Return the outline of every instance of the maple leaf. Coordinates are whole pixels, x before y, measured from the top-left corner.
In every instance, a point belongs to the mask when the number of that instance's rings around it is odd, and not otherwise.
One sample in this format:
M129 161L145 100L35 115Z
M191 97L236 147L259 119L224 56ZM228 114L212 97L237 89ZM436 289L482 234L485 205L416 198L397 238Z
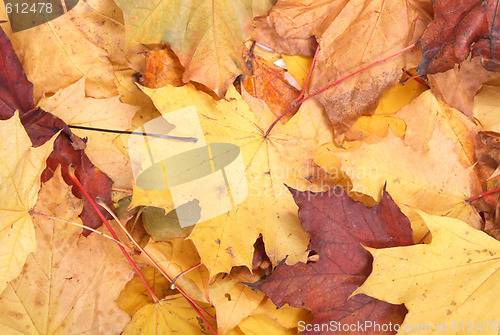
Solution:
M360 295L349 300L350 295L361 285L371 271L371 257L361 245L382 247L408 245L413 243L409 220L404 216L388 194L385 194L379 204L371 208L362 203L353 200L339 188L322 193L300 192L290 188L292 194L299 207L299 215L304 229L312 235L309 248L319 255L319 260L316 262L291 266L279 264L269 278L253 284L271 297L278 306L288 303L293 306L307 308L313 312L315 325L331 321L355 325L368 319L386 324L390 322L401 323L407 310L401 306L395 306Z
M40 176L45 167L45 162L52 150L55 139L54 137L38 148L31 148L32 144L21 123L17 113L7 121L0 121L0 156L2 160L0 176L0 224L0 292L4 290L8 282L18 276L26 260L27 255L35 250L35 233L32 221L28 212L34 207L40 185Z
M34 98L37 102L46 93L55 92L75 82L83 76L87 77L87 94L97 98L114 96L118 94L114 81L113 67L112 62L126 64L125 51L125 32L120 11L112 1L105 1L90 0L80 2L70 11L57 19L35 27L12 34L11 40L24 68L28 78L34 85ZM6 7L0 2L0 7Z
M33 105L33 85L28 81L21 64L14 51L11 43L4 31L0 28L0 51L0 78L3 78L0 81L0 111L2 111L1 117L4 118L4 114L13 115L16 110L30 110Z
M455 63L461 63L467 58L472 50L472 57L481 56L483 66L490 71L500 71L500 65L498 57L500 50L500 29L499 22L496 18L500 13L497 0L469 0L457 2L448 0L433 0L434 20L430 23L419 42L422 47L422 60L417 69L420 76L445 71L453 68Z
M245 67L241 54L242 42L246 40L251 29L251 21L254 16L262 14L270 8L269 0L247 0L236 2L225 0L219 0L210 2L198 0L193 2L158 0L154 1L144 0L139 1L117 0L118 4L124 13L128 37L128 44L168 42L178 57L185 70L183 81L187 82L191 80L201 83L215 91L217 95L223 97L228 88Z
M312 101L308 101L288 123L275 126L266 138L265 133L269 125L276 119L269 109L257 110L261 114L256 116L249 110L248 106L232 88L228 93L229 101L214 101L210 96L195 90L190 84L178 88L167 86L157 90L143 89L152 99L156 107L165 114L194 104L199 112L200 121L206 141L210 143L231 143L237 145L241 150L246 176L235 176L239 184L242 177L250 182L248 194L243 202L225 214L197 224L189 238L194 242L202 260L209 270L211 277L220 272L229 272L232 266L244 265L251 269L254 241L262 234L267 252L273 264L277 264L288 255L287 262L305 261L306 257L307 236L300 226L296 214L296 206L283 184L293 185L299 189L320 189L320 185L311 184L306 178L309 174L308 164L315 149L321 144L331 140L331 130L321 108ZM131 206L150 205L162 207L167 211L174 209L169 193L144 192L135 187ZM164 143L174 150L178 150L178 145ZM154 194L163 194L163 199L155 198Z
M155 304L149 304L143 307L134 314L130 323L125 328L122 333L125 335L148 334L177 334L179 329L184 334L211 334L207 326L200 322L198 315L182 296L179 293L178 295L170 296ZM213 309L206 304L202 307L212 313ZM216 323L211 318L210 323Z
M32 214L36 229L36 251L28 256L26 263L19 277L9 283L0 297L0 330L3 334L24 333L42 334L95 332L117 334L129 320L128 314L118 310L114 301L130 273L130 267L114 243L96 234L86 238L81 235L81 229L66 223ZM65 183L58 168L56 176L42 186L34 212L78 223L78 215L81 210L82 202L71 194L70 188ZM35 186L39 177L32 182ZM15 254L20 254L18 249Z
M329 84L375 61L389 56L415 42L422 32L427 21L415 8L405 1L391 1L387 0L367 1L362 0L317 2L301 0L280 0L269 13L266 22L275 29L280 36L286 38L307 38L314 35L319 43L319 51L311 79L309 93L314 93ZM381 95L396 84L401 74L400 69L405 66L412 68L417 62L416 57L400 55L364 71L321 93L316 97L324 106L336 131L345 131L361 115L374 109ZM253 36L260 42L257 31Z
M423 325L418 334L453 334L466 332L469 326L474 323L474 331L479 331L479 326L484 325L480 332L486 334L497 334L499 328L493 326L490 321L499 321L500 304L494 293L499 291L499 264L500 243L483 232L474 229L465 223L457 219L430 215L423 212L419 212L432 234L432 243L405 247L378 249L367 248L373 256L374 260L372 273L361 287L354 293L361 293L396 304L404 303L409 311L397 334L413 334L412 325ZM441 329L436 328L441 324ZM490 325L486 328L488 321Z
M60 118L65 122L74 126L80 126L103 129L126 130L131 127L131 120L139 108L127 104L121 103L118 96L105 99L96 99L85 96L85 79L82 78L74 84L67 87L44 101L43 106L46 111ZM114 142L119 136L101 132L73 129L72 131L75 135L88 138L86 144L85 153L96 166L112 179L115 187L124 188L132 187L130 183L133 178L129 159L118 148Z
M407 128L404 140L390 133L379 141L371 144L363 144L352 150L338 150L334 144L329 145L323 154L324 160L317 160L319 165L328 170L336 166L336 159L340 159L342 169L352 179L353 191L369 195L379 202L383 187L387 183L387 190L396 203L410 219L416 241L419 241L427 232L427 228L411 208L424 210L434 214L438 214L461 218L479 227L478 217L474 210L466 201L476 191L478 186L471 167L474 161L474 139L477 129L471 121L460 112L450 108L438 101L430 91L426 91L394 116L405 120Z

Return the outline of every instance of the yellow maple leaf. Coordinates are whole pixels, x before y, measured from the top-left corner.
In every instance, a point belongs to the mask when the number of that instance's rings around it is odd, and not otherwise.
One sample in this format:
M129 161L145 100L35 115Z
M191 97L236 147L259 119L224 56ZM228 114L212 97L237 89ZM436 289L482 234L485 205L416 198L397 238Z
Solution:
M130 319L128 315L117 308L115 300L123 287L132 270L115 243L95 233L86 238L81 235L82 228L63 222L38 215L38 213L81 224L78 217L82 207L82 201L73 196L70 187L64 182L58 169L54 177L42 186L34 211L33 218L36 229L36 252L29 255L20 276L9 283L0 297L0 334L75 334L79 333L108 334L118 334Z
M80 1L75 7L61 17L38 26L12 34L12 44L18 55L28 78L34 85L34 99L37 103L44 93L55 92L75 82L83 76L87 77L87 93L94 97L109 97L118 94L114 82L113 67L112 62L125 64L125 28L122 23L121 13L113 1L105 1L92 0L84 2Z
M199 82L214 90L221 98L234 80L246 67L241 55L241 43L247 39L251 28L251 20L256 16L264 13L270 6L269 1L259 0L246 0L238 2L219 0L209 2L198 0L187 3L183 1L147 0L131 1L127 0L116 1L123 11L126 22L128 45L143 43L156 43L167 42L178 57L185 70L183 78L184 82L193 81Z
M1 159L0 180L0 293L4 290L8 282L19 275L29 253L35 251L35 232L29 212L34 207L40 186L40 176L46 165L46 161L52 150L54 141L57 135L38 148L31 148L32 144L21 123L17 112L12 118L0 122L0 155Z
M69 125L90 127L117 130L126 130L130 128L132 119L139 107L121 103L118 96L105 99L94 99L85 95L85 79L83 78L73 84L59 91L54 95L43 102L43 109L57 116ZM131 188L132 173L129 159L120 150L115 142L119 135L102 132L72 129L73 133L83 138L89 138L85 152L96 166L112 179L115 187L126 188Z
M423 212L419 212L432 234L432 243L412 246L382 249L367 248L374 257L373 271L363 285L354 294L362 293L395 304L404 303L409 311L397 334L414 334L417 326L419 334L462 334L470 332L476 334L498 334L500 315L500 301L497 296L500 286L500 243L485 233L474 229L461 220L430 215Z
M157 303L147 305L143 307L135 313L130 323L125 328L122 333L124 335L132 335L163 334L167 335L172 334L178 334L181 329L183 334L189 335L202 334L212 334L208 327L201 321L198 315L187 301L182 295L178 294L163 299ZM202 304L203 308L210 313L213 313L213 309L206 304ZM215 321L210 318L208 318L214 327Z
M353 184L353 191L371 195L376 201L380 201L384 184L394 200L411 221L415 240L419 241L428 231L420 218L412 209L420 209L430 213L460 218L476 226L479 219L473 208L465 202L471 195L477 183L472 172L473 138L478 129L457 110L444 108L428 90L422 94L410 104L395 115L405 121L407 128L404 139L395 136L392 132L378 142L371 144L363 143L350 150L340 150L333 144L327 145L316 159L317 163L328 171L335 167L340 168L349 176Z
M308 237L301 227L297 215L297 207L284 184L303 190L308 189L320 190L320 186L309 182L311 162L314 151L320 144L330 141L332 136L328 121L321 107L313 101L308 101L303 104L297 114L286 124L277 124L267 138L264 136L272 118L271 112L267 109L261 110L258 116L254 115L238 93L233 88L228 91L228 101L215 101L205 93L198 91L191 85L177 88L170 86L155 90L143 89L152 99L155 105L163 114L190 106L195 105L199 115L199 120L207 143L229 143L240 147L246 176L233 176L240 183L248 181L248 194L242 203L225 214L197 224L189 237L194 243L200 255L202 263L208 267L211 277L220 272L229 272L232 266L244 265L251 269L254 242L262 233L267 253L275 266L286 257L289 264L306 260ZM139 199L135 187L134 192L133 205L152 205L151 200L168 211L173 208L171 201L165 198L163 204L158 203L161 199L153 197ZM214 194L213 206L218 206L219 199ZM176 163L181 166L182 162L177 159Z

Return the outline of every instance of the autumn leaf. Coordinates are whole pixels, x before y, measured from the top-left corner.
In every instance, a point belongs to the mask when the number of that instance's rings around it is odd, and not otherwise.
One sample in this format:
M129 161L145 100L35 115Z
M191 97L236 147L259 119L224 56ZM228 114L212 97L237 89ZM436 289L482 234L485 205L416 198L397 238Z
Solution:
M98 98L118 95L114 82L113 63L126 64L124 47L125 41L125 32L120 11L112 1L81 1L70 11L57 19L27 30L20 31L12 35L12 43L17 52L28 78L34 85L34 98L37 103L45 93L55 92L75 82L84 76L87 78L86 94ZM0 2L0 8L5 6Z
M162 87L168 84L175 86L179 86L183 85L182 78L184 69L177 58L173 51L168 48L163 50L152 51L147 54L147 61L143 76L140 79L141 86L142 85L149 88L157 88Z
M345 132L345 138L350 141L361 140L369 143L376 142L381 138L386 136L389 129L397 136L402 137L406 131L406 125L404 120L394 116L400 109L407 105L416 98L428 88L415 80L411 80L403 84L399 84L389 91L383 94L375 110L372 115L360 116L352 126ZM405 75L400 80L405 80L409 77Z
M35 251L35 233L29 211L33 209L37 198L37 194L40 187L40 176L46 165L45 162L52 150L55 139L54 137L38 148L33 148L29 138L20 122L17 112L10 120L0 121L0 157L2 157L2 166L0 174L0 209L0 268L0 293L4 290L8 282L19 275L29 253Z
M309 93L315 93L329 84L373 62L391 55L415 42L423 31L427 20L416 9L407 2L401 1L365 1L361 0L322 2L318 4L314 2L297 0L293 1L281 0L273 7L266 19L267 24L273 27L280 36L286 38L307 38L315 35L320 46L316 64L313 70ZM416 65L415 57L401 55L384 62L336 85L317 96L318 100L324 105L331 122L337 131L345 131L361 115L374 109L381 95L395 85L401 75L400 69L404 67L410 68ZM259 43L258 33L254 33Z
M432 243L412 246L382 249L367 248L374 257L373 271L366 281L355 293L362 293L395 304L404 303L409 311L397 334L413 334L412 326L419 325L419 334L459 334L467 332L470 326L474 324L473 331L488 334L497 334L500 305L494 294L498 291L498 274L500 245L498 241L456 219L429 215L423 212L419 212L432 234Z
M85 79L80 79L79 81L58 92L43 103L43 109L60 118L65 122L74 126L80 126L93 128L119 130L123 131L130 128L132 118L139 108L134 106L121 103L118 96L105 99L96 99L85 96ZM129 159L123 155L115 141L119 137L115 134L108 134L101 132L72 129L73 134L87 139L85 152L94 164L113 180L115 187L130 188L133 177Z
M153 299L148 293L141 279L135 274L131 280L127 282L124 288L120 293L116 301L117 304L120 309L126 312L132 317L138 310L147 305L153 303ZM140 270L141 273L150 285L157 297L165 297L179 293L175 290L171 289L171 283L155 268L151 266L148 266Z
M270 277L253 285L268 294L278 306L288 303L293 306L307 308L313 312L314 317L313 324L320 324L334 321L347 324L356 324L369 319L383 324L394 323L401 323L406 312L404 307L391 305L360 295L349 300L350 295L360 286L371 271L371 258L361 245L374 246L392 246L411 245L413 241L409 221L401 212L389 195L385 194L378 206L370 208L360 202L353 201L342 189L338 188L323 193L301 192L291 189L290 190L299 207L299 215L304 229L312 235L309 249L319 256L319 261L304 264L300 263L292 266L281 264L276 268Z
M369 195L377 201L381 200L381 193L385 184L388 192L404 213L410 218L416 241L418 241L427 233L427 229L413 209L425 210L433 214L460 218L479 228L478 216L466 200L479 190L472 169L474 158L474 139L477 129L463 114L439 102L430 91L426 91L395 115L405 121L407 128L404 139L399 138L389 131L388 135L376 143L363 144L352 150L340 150L333 144L328 145L323 155L323 160L318 160L318 164L328 170L335 166L339 169L336 159L340 159L341 169L346 172L353 182L353 191Z
M115 243L96 234L86 238L81 235L81 228L73 226L59 220L79 222L78 216L82 206L81 200L75 198L71 193L70 187L65 184L58 169L55 177L42 186L34 211L33 218L36 230L36 252L29 255L20 276L8 284L0 297L0 331L4 334L24 333L29 334L77 333L94 332L98 329L100 333L118 333L130 319L126 313L118 310L114 301L118 295L131 271L128 264L121 254ZM56 219L42 217L48 215Z
M429 25L419 42L422 47L422 60L417 69L419 75L424 75L442 72L453 68L454 64L463 62L472 52L472 57L481 56L483 66L490 71L500 71L498 56L500 44L499 25L497 18L500 9L497 1L491 0L486 1L470 0L457 2L446 0L434 0L433 4L434 10L434 19Z
M248 36L251 29L251 21L254 16L262 14L270 8L270 2L263 0L247 0L240 2L220 0L210 2L197 0L193 2L158 0L152 2L148 0L135 1L123 0L117 0L118 4L124 13L126 23L129 46L141 43L153 43L168 42L185 69L183 81L187 82L191 80L201 83L215 91L218 96L223 97L226 91L238 75L246 68L241 55L242 44Z
M208 328L200 320L196 313L182 296L179 294L177 295L168 297L155 304L148 304L135 313L130 323L125 328L122 333L123 335L152 334L177 334L178 330L182 330L183 334L211 334ZM205 309L211 310L207 305Z
M0 50L3 50L0 54L0 84L0 109L2 118L6 118L6 115L13 115L16 110L28 110L32 108L33 104L33 86L27 79L21 64L14 50L10 41L7 37L4 31L0 27Z
M296 115L286 125L276 125L268 136L264 136L269 124L275 119L268 109L258 110L261 114L256 117L233 89L228 92L229 101L215 101L209 96L196 90L190 85L178 88L169 86L156 90L144 89L159 110L164 114L194 104L198 110L199 118L207 143L232 143L240 148L244 163L246 176L238 176L249 181L248 194L242 203L225 214L197 224L189 237L194 243L200 254L201 261L208 267L211 277L220 272L229 272L232 266L244 265L251 269L254 243L261 233L271 262L276 265L287 256L287 263L292 264L300 260L305 261L306 257L307 235L301 228L296 215L296 206L283 184L293 185L299 189L320 188L320 185L312 185L307 181L310 161L315 148L320 144L331 140L331 131L320 107L313 102L304 104ZM137 187L134 192L132 205L150 205L147 194L140 199L136 197ZM168 211L173 210L172 203L165 199L163 204L159 204L156 198L156 206L161 205Z

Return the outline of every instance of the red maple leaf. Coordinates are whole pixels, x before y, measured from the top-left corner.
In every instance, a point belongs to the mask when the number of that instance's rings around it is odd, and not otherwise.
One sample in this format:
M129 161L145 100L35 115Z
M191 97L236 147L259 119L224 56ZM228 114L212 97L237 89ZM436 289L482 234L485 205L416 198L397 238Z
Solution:
M472 51L472 57L481 56L483 67L490 71L500 71L500 11L499 0L468 0L464 1L444 0L432 0L435 13L434 19L428 26L419 43L423 49L423 58L417 69L419 75L424 75L442 72L453 68L456 63L462 63Z
M360 202L356 202L339 188L322 193L302 192L289 188L299 208L299 215L303 228L311 234L309 248L319 255L318 262L301 263L291 266L280 264L268 278L252 285L258 288L270 297L277 306L287 303L293 306L306 308L312 311L314 316L313 324L327 324L331 326L328 331L315 331L312 325L307 333L312 334L332 333L347 334L387 334L391 331L377 331L375 323L379 325L401 324L407 311L403 305L394 305L363 295L350 296L365 280L371 272L372 258L369 252L364 249L362 245L377 248L413 245L412 232L408 218L402 213L388 194L384 192L384 196L379 204L371 208ZM368 328L369 321L373 327ZM335 326L341 328L336 331Z

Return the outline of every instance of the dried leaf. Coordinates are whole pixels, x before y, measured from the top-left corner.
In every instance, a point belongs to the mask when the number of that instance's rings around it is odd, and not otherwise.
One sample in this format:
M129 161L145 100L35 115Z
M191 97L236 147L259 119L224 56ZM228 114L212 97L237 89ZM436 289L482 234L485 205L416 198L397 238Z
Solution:
M367 248L374 257L373 271L364 284L356 291L395 304L404 303L409 311L397 334L411 334L413 325L422 325L418 334L448 334L465 333L472 323L475 331L485 334L497 335L500 305L494 294L499 290L499 264L500 243L482 232L472 228L464 222L456 219L429 215L419 211L432 234L432 243L405 247L378 249Z
M117 91L114 81L112 62L126 64L124 48L125 38L125 29L121 23L122 19L121 14L113 1L89 0L79 2L77 6L67 13L57 19L36 27L12 34L12 43L20 59L28 78L34 85L34 98L37 103L44 94L57 91L75 82L85 75L87 81L86 94L98 98L116 96Z
M163 334L167 335L178 334L178 330L182 330L182 333L188 335L203 334L207 335L212 334L207 326L200 320L198 315L184 298L180 295L169 296L157 303L146 305L135 313L130 323L125 328L122 333L124 335L132 335ZM205 304L202 306L209 312L213 313L213 309ZM210 317L209 319L211 323L215 323Z
M245 67L241 54L241 43L246 40L251 30L251 21L254 16L262 14L269 9L269 2L264 0L245 0L241 2L234 2L226 0L219 0L210 2L198 0L192 2L160 0L153 1L145 0L138 1L118 0L118 4L124 12L128 38L128 45L133 45L141 43L153 43L168 42L186 70L182 79L185 83L191 80L201 83L213 90L219 97L224 97L226 91L235 79Z
M126 313L118 310L115 300L130 274L131 269L115 243L96 234L86 238L80 235L81 228L56 220L34 215L36 234L36 252L29 255L21 275L9 284L0 297L0 333L5 334L36 334L73 333L118 334L130 319ZM82 204L80 200L72 196L70 188L61 177L60 171L57 171L56 176L42 186L34 211L63 220L80 223L78 217Z
M4 290L8 283L19 275L28 255L35 250L35 232L29 212L35 205L40 185L40 176L46 165L45 161L51 153L55 139L54 137L38 148L32 148L31 142L20 121L19 117L16 112L9 120L0 121L0 155L2 163L0 179L0 225L0 293Z
M330 323L334 321L345 324L357 324L369 320L382 324L401 323L407 310L402 306L395 306L363 296L349 297L368 276L371 270L371 258L362 245L382 247L409 245L413 243L409 220L404 216L389 195L385 194L379 204L371 208L352 199L339 188L322 193L302 192L290 189L299 207L299 215L304 229L311 234L311 242L308 247L320 256L317 262L289 266L281 263L269 278L254 285L270 296L278 306L288 303L293 306L308 308L314 313L314 324ZM378 333L367 330L366 334ZM322 332L308 332L313 335Z
M4 31L0 27L0 50L3 50L0 54L0 118L5 119L9 118L17 110L22 110L27 111L31 109L33 105L33 85L27 79L20 62L15 53L11 43Z
M140 83L144 86L150 88L157 88L165 86L168 84L178 87L183 85L182 78L184 70L177 57L173 51L169 48L160 50L147 52L147 61L143 76L140 79Z
M424 75L442 72L453 68L455 63L462 63L472 51L472 57L480 55L483 66L490 71L499 71L500 67L498 56L500 45L500 23L496 19L500 12L497 0L469 0L457 2L450 0L433 0L434 13L434 20L430 23L419 42L423 49L423 58L417 69L419 75Z

